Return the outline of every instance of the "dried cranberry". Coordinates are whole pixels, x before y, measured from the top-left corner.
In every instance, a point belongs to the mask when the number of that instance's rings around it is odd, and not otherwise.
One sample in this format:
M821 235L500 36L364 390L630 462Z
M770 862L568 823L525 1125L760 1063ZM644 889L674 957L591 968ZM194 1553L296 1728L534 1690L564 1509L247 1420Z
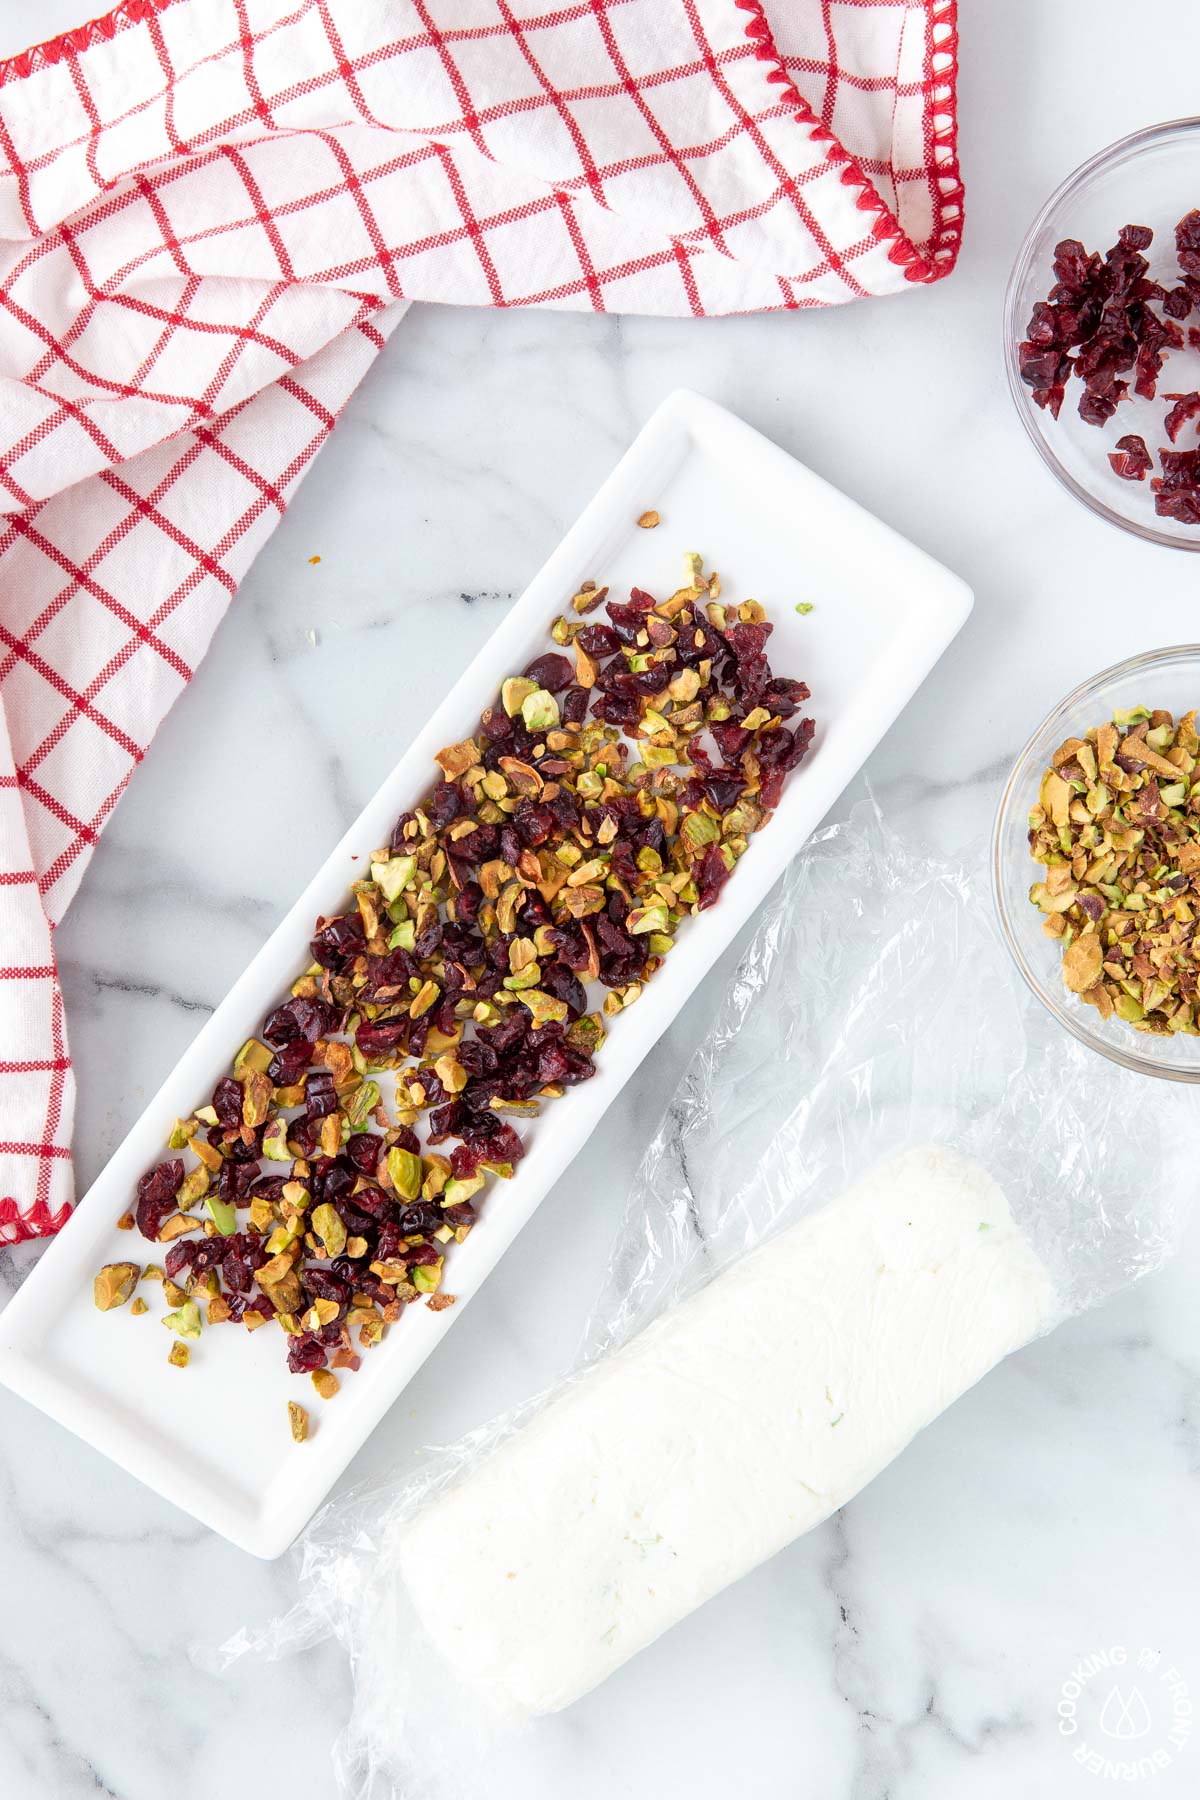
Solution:
M477 1215L476 1208L469 1202L462 1202L446 1206L440 1209L446 1222L457 1228L473 1225L476 1221Z
M432 825L440 830L457 818L463 809L463 796L460 789L452 782L441 781L425 803L424 810Z
M514 824L525 846L536 847L546 842L554 829L554 816L548 808L525 799L520 802L514 816Z
M197 1243L181 1239L170 1245L164 1258L164 1267L166 1275L173 1280L190 1268L192 1259L198 1247Z
M243 1092L240 1084L231 1077L224 1077L217 1084L212 1096L212 1105L221 1126L226 1130L239 1130L243 1121Z
M609 626L602 623L591 623L581 628L576 637L576 642L589 658L602 659L614 655L620 650L621 641L614 630Z
M567 1005L570 1016L576 1018L587 1010L586 991L576 975L562 962L556 961L544 967L541 980L542 988ZM544 1079L556 1079L556 1077L544 1077Z
M252 1195L251 1191L259 1175L258 1162L238 1162L226 1161L221 1169L218 1181L218 1193L220 1198L235 1206L249 1205Z
M698 906L700 910L705 910L715 904L732 871L726 864L719 845L709 844L699 866L697 885L699 891Z
M327 1362L327 1352L319 1339L305 1333L291 1338L288 1356L288 1369L294 1373L311 1373L326 1366Z
M277 1050L268 1067L268 1073L275 1086L290 1086L298 1083L312 1059L315 1046L303 1037L296 1037Z
M224 1258L225 1240L218 1235L196 1243L191 1261L192 1272L200 1276L220 1264Z
M1128 434L1118 440L1116 450L1110 453L1108 459L1116 474L1123 479L1140 481L1144 480L1152 465L1152 460L1143 437Z
M526 678L535 682L538 687L557 694L568 686L574 678L573 665L566 657L556 653L546 653L533 660L524 671Z
M339 1022L338 1010L318 1000L295 997L275 1010L264 1023L263 1036L266 1042L278 1050L297 1039L304 1039L310 1043L336 1029Z
M356 1030L355 1041L363 1056L370 1060L384 1056L396 1049L404 1046L408 1041L410 1021L406 1015L398 1018L363 1021Z
M333 1301L343 1310L349 1306L353 1293L352 1282L332 1270L309 1264L304 1267L300 1274L301 1283L306 1292L314 1297Z
M561 716L565 723L572 724L582 723L586 716L590 698L589 691L582 687L574 686L568 690L560 707Z
M184 1167L181 1160L173 1159L161 1163L141 1177L137 1185L135 1212L138 1229L146 1239L156 1240L163 1221L175 1211L175 1196L184 1178Z
M345 1148L348 1156L358 1171L365 1176L375 1175L384 1147L384 1140L376 1134L368 1132L351 1136Z
M337 1112L337 1100L332 1073L320 1069L311 1073L307 1078L305 1094L307 1120L311 1122Z
M1200 413L1200 391L1186 393L1169 393L1163 397L1175 402L1166 415L1164 423L1167 434L1172 444L1176 442L1183 427Z
M442 1210L440 1206L425 1202L418 1202L406 1207L401 1214L400 1227L405 1236L425 1233L431 1234L442 1225Z
M365 939L361 915L355 913L337 917L327 922L312 940L310 948L313 959L325 968L338 971L363 951Z

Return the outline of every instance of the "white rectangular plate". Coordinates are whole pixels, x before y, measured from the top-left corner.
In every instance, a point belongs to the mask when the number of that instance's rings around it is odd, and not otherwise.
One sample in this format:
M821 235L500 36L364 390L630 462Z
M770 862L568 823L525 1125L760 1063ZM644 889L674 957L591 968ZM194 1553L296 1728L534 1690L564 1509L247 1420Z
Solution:
M870 753L967 617L973 597L959 580L739 420L705 399L680 391L661 405L609 478L206 1025L0 1319L0 1379L168 1499L247 1550L268 1558L283 1551L488 1274L694 988ZM551 1106L529 1132L529 1151L512 1182L495 1185L474 1231L447 1259L447 1284L459 1304L437 1314L415 1307L326 1408L288 1371L279 1331L207 1330L185 1374L167 1366L167 1339L155 1329L158 1294L146 1319L94 1310L91 1279L102 1263L150 1254L140 1240L115 1229L143 1170L162 1158L170 1123L206 1100L241 1042L253 1033L304 964L314 918L342 909L357 857L387 841L398 813L415 805L431 785L434 752L469 732L506 677L547 647L548 626L585 579L670 593L681 581L681 553L692 548L720 571L727 596L762 600L776 626L769 653L776 673L808 680L817 737L768 828L755 838L716 907L683 923L676 946L634 1010L614 1021L595 1078ZM316 1428L302 1450L288 1435L285 1400L312 1401ZM663 514L659 530L638 530L634 521L650 505ZM812 600L812 614L797 616L798 600Z

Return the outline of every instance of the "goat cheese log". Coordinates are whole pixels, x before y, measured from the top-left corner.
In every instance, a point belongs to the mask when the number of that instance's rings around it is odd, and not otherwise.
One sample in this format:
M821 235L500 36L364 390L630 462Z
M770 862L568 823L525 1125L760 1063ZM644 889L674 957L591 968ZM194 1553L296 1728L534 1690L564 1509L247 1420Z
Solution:
M401 1528L395 1548L409 1599L453 1676L493 1712L521 1718L565 1708L699 1605L830 1515L891 1461L921 1429L1006 1355L1045 1329L1058 1310L1048 1273L1012 1220L1004 1194L983 1168L941 1148L921 1148L889 1160L831 1203L752 1253L563 1389L540 1413Z

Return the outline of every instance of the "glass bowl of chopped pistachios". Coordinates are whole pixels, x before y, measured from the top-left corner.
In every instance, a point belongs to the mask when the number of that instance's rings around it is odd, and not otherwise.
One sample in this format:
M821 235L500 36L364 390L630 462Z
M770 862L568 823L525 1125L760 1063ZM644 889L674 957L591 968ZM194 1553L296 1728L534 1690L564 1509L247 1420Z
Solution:
M1000 799L992 843L992 885L1002 933L1025 981L1056 1019L1084 1044L1130 1069L1179 1082L1200 1079L1200 645L1181 645L1146 653L1117 664L1077 687L1040 724L1018 758Z

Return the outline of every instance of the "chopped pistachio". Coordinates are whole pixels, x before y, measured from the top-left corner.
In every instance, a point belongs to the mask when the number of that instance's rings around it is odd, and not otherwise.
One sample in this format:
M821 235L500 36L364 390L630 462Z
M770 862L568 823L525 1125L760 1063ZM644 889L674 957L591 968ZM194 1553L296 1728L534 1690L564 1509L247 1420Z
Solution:
M198 1305L192 1300L187 1300L175 1311L164 1316L161 1322L167 1328L174 1331L182 1338L197 1339L201 1336L201 1318Z
M233 1071L235 1076L239 1076L245 1071L266 1072L273 1058L274 1053L267 1045L253 1038L243 1044L234 1060Z
M313 1231L320 1241L324 1256L331 1260L341 1255L346 1247L347 1234L345 1226L335 1207L327 1202L313 1209L311 1223Z
M202 1163L197 1167L192 1169L185 1177L176 1194L176 1203L181 1211L188 1211L195 1205L196 1201L207 1193L209 1185L209 1171L206 1165Z
M291 1156L287 1146L288 1124L282 1117L276 1116L264 1132L262 1143L262 1154L269 1162L290 1163Z
M387 1152L386 1165L393 1188L404 1199L414 1201L419 1197L423 1178L420 1156L400 1146L394 1146Z
M1171 713L1137 706L1114 713L1112 720L1061 743L1044 772L1030 821L1031 854L1045 869L1045 878L1031 885L1030 900L1044 915L1044 931L1061 941L1063 983L1104 1020L1114 1016L1142 1033L1200 1035L1200 957L1193 954L1193 933L1200 892L1200 813L1193 811L1191 773L1194 768L1194 714L1175 722Z
M139 1266L129 1261L105 1265L94 1278L94 1302L98 1310L106 1311L124 1305L131 1295L139 1279Z
M511 717L522 711L525 699L537 691L537 684L525 677L511 677L503 683L501 691L502 704L506 713Z
M205 1196L205 1205L219 1233L225 1236L232 1236L237 1230L236 1210L233 1205L214 1194L210 1193Z
M521 713L526 726L531 733L550 731L559 725L560 717L557 701L546 689L535 689L522 700Z
M190 1355L190 1346L178 1338L170 1347L167 1360L170 1365L175 1367L184 1368L188 1366Z
M291 1434L295 1442L300 1443L305 1441L308 1434L309 1416L305 1408L295 1401L288 1401L289 1422Z
M325 1400L331 1400L339 1390L339 1383L335 1374L330 1369L319 1369L312 1372L312 1384L321 1398Z

